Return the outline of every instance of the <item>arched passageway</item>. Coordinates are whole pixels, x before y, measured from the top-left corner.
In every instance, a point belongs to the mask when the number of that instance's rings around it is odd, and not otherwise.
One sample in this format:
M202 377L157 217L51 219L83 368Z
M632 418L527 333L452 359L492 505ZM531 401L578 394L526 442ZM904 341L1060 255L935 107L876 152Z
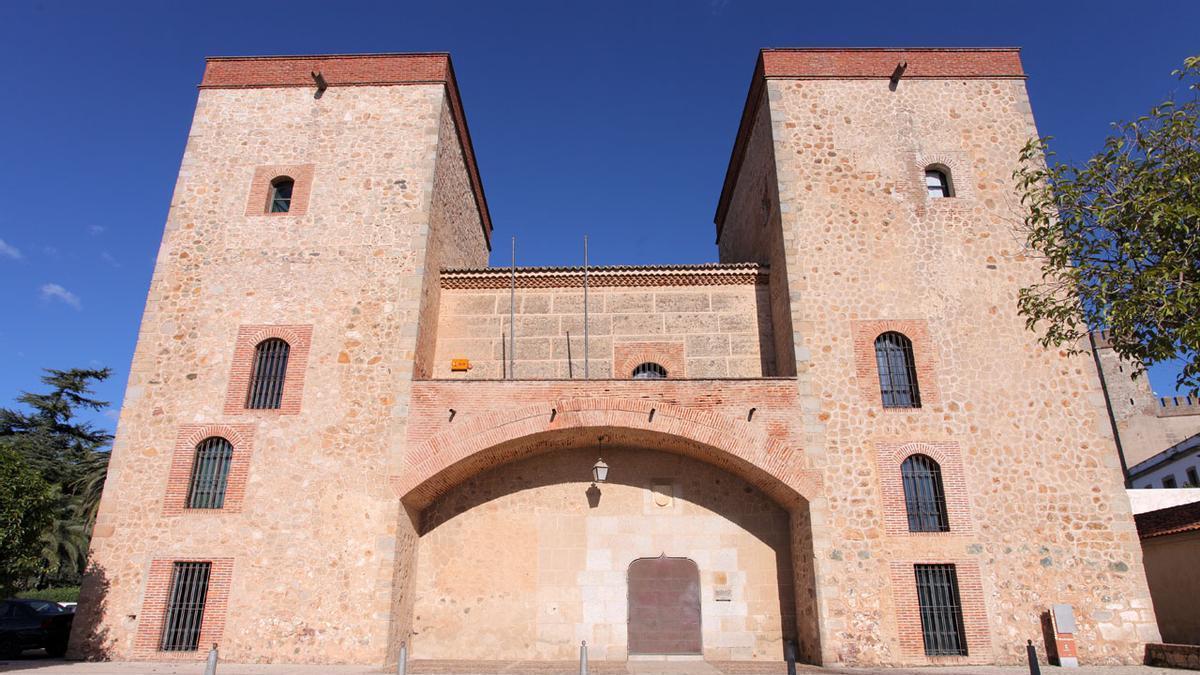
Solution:
M662 555L694 561L699 573L703 655L712 660L783 660L788 641L795 643L799 660L816 662L820 654L807 496L779 480L772 471L689 437L627 427L601 425L556 429L510 439L460 458L404 493L404 508L413 531L398 537L393 640L408 639L412 659L516 659L569 660L577 657L579 641L587 639L593 659L625 660L630 646L628 566L637 559ZM607 483L591 488L590 470L597 457L599 435L606 436L603 454L611 468Z

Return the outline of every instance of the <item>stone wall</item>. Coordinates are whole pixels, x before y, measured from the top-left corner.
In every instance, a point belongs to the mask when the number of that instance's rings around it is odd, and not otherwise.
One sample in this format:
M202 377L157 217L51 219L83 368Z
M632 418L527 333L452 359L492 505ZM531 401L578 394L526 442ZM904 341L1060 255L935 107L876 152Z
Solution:
M1132 368L1121 360L1107 344L1101 334L1093 337L1096 341L1096 350L1121 442L1127 468L1131 468L1200 432L1200 406L1180 406L1164 407L1151 389L1148 376L1144 374L1134 379Z
M382 86L334 86L339 69L330 65L331 87L315 98L312 84L272 84L270 67L281 61L248 59L222 65L253 74L248 84L202 86L149 292L98 518L72 649L77 656L160 659L154 625L163 618L148 594L152 567L186 559L219 560L228 583L227 607L213 606L204 625L223 626L222 635L204 635L220 643L223 657L237 661L381 663L388 643L396 553L405 543L397 533L398 503L392 490L374 477L394 472L402 456L389 439L403 436L420 312L424 261L474 264L482 260L480 215L462 204L463 178L438 169L437 157L463 157L439 145L460 141L447 131L447 84L436 82ZM232 380L238 379L237 338L245 327L282 326L312 338L305 358L292 361L302 378L287 377L284 410L226 409ZM180 435L200 427L215 432L252 426L235 444L235 466L244 467L236 508L213 511L177 508L188 470L171 471ZM300 167L298 191L307 192L305 208L271 215L253 194L261 193L262 167ZM443 236L428 244L430 229L448 229L458 248L447 254ZM203 651L172 656L187 659L203 658Z
M1079 618L1081 663L1131 663L1140 661L1142 643L1158 638L1136 537L1096 371L1089 358L1072 358L1040 348L1015 311L1016 290L1037 279L1037 265L1022 256L1011 226L1020 219L1010 176L1018 150L1036 132L1019 68L1015 74L903 78L892 87L885 72L853 78L778 71L761 83L764 94L747 102L769 108L793 320L805 456L823 474L824 493L811 501L817 591L824 661L861 664L914 664L997 661L1017 664L1022 659L1024 639L1040 635L1039 616L1052 602L1070 603ZM960 446L972 528L945 533L892 535L886 532L879 448L945 441ZM941 561L980 570L978 596L963 600L980 605L987 636L968 633L969 656L926 658L912 624L900 622L910 590L899 577L889 577L889 566ZM932 370L923 385L938 391L938 400L916 409L884 409L856 371L855 324L864 321L914 321L926 326ZM952 176L955 198L927 199L922 174L926 165L944 166ZM924 61L957 58L953 52L902 54L917 72L939 72ZM763 115L747 113L739 143L759 132L746 126Z
M608 483L589 489L588 475L597 453L591 448L564 451L511 463L478 475L441 497L423 512L411 656L438 659L539 659L568 661L577 658L580 640L586 640L593 660L624 660L627 655L627 569L634 559L661 556L691 558L699 567L704 657L717 660L784 659L783 642L795 634L788 513L747 482L702 462L642 448L607 448L602 455L611 468Z
M767 285L750 283L708 286L664 285L658 286L618 287L600 286L589 289L589 373L592 378L630 378L630 359L637 355L666 367L670 378L757 377L775 372ZM509 334L510 292L508 288L442 289L442 310L438 317L438 342L431 374L435 378L498 379L505 377L510 346L504 338ZM515 302L516 334L514 375L519 379L580 379L584 378L583 295L579 287L557 288L517 288ZM451 359L469 359L470 371L452 372Z

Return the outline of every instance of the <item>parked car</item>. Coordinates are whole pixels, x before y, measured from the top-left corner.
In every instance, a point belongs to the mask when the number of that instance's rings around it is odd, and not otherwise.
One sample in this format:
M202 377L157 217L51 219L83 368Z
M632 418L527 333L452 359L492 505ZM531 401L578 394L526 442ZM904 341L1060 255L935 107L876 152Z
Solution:
M20 655L24 650L44 648L50 656L62 656L66 650L74 613L64 609L56 602L32 599L8 599L0 603L0 658L11 658Z

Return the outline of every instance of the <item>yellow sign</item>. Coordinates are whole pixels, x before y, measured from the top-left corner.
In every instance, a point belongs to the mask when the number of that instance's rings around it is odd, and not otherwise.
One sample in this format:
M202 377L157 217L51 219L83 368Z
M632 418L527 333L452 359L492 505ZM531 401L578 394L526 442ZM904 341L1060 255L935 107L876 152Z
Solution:
M469 359L451 359L451 372L464 372L470 370L470 364Z

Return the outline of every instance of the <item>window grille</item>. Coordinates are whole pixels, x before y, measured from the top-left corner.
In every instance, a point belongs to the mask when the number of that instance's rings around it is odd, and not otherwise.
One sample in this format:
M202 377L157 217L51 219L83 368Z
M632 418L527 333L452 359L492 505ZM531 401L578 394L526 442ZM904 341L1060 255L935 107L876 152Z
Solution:
M641 364L634 368L632 375L632 379L664 379L668 376L665 368L657 363L648 362Z
M880 335L875 341L875 346L883 407L894 408L919 408L921 404L915 363L911 341L905 336L896 332L887 332Z
M928 196L935 199L940 198L945 198L953 196L948 176L944 171L936 169L927 169L925 172L925 180Z
M195 651L198 647L203 618L211 566L210 562L175 562L173 568L169 598L160 646L161 651Z
M909 529L913 532L940 532L949 531L947 512L940 467L936 461L925 455L917 454L909 457L901 464L901 471Z
M285 213L289 211L294 185L294 180L288 177L280 177L275 179L271 183L271 197L269 205L269 211L273 213Z
M229 441L220 437L209 437L196 446L188 497L187 507L194 509L219 509L223 507L227 481L233 453L233 448Z
M290 347L283 339L271 338L256 345L252 375L245 407L251 409L276 409L280 407L282 398Z
M967 655L967 646L955 566L951 564L918 564L914 566L925 653L930 656L949 655Z

